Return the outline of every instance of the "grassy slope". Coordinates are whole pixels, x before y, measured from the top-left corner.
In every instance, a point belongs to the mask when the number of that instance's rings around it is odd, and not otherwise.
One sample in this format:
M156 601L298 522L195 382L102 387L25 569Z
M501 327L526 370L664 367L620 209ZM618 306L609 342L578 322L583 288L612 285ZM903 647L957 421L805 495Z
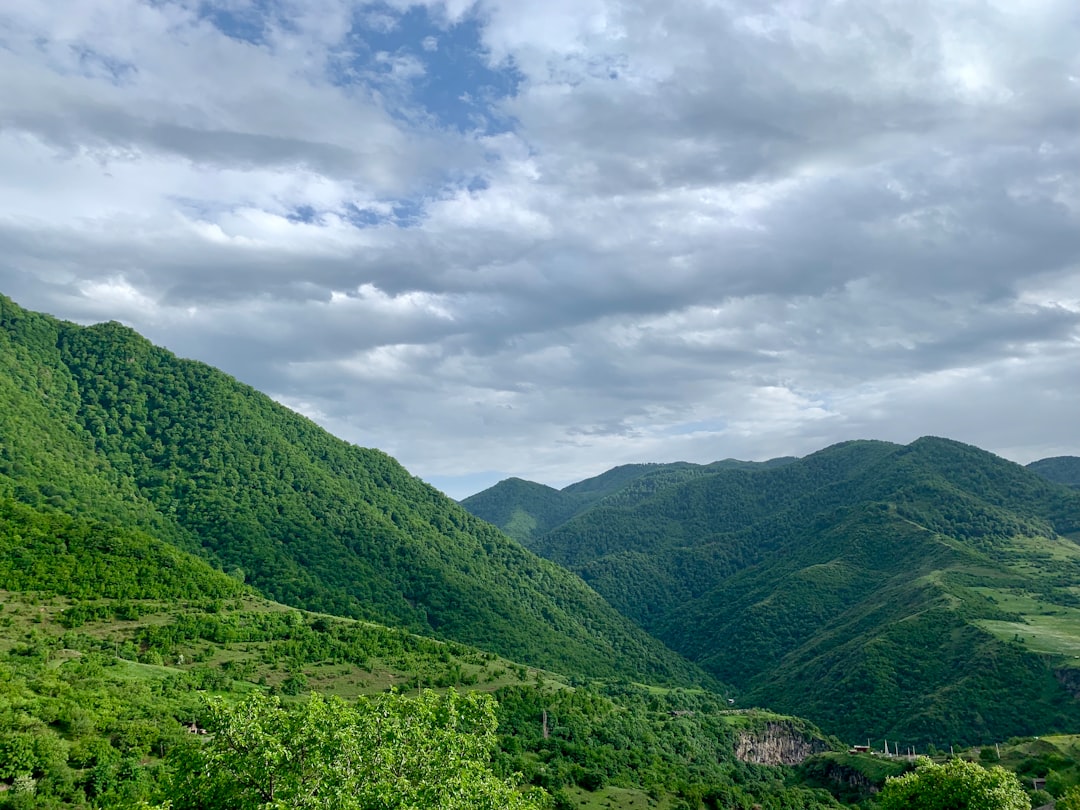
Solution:
M154 584L130 589L123 600L94 595L92 582L72 582L80 600L47 591L0 592L0 745L16 758L0 763L0 785L8 785L19 771L37 780L36 807L80 807L89 796L101 808L137 806L140 798L167 798L170 762L191 741L182 726L204 721L207 693L234 698L258 688L299 701L309 689L350 699L395 687L400 690L456 688L494 692L499 702L500 747L495 767L590 807L699 807L698 798L721 789L744 804L768 799L771 806L832 807L828 796L788 787L791 772L740 764L733 757L735 735L781 719L812 738L821 734L803 722L770 714L731 713L717 696L697 691L617 684L570 685L565 677L513 663L484 652L354 620L296 611L246 593L213 599L192 588L185 599L140 598L159 592ZM239 584L204 566L200 574L231 590ZM541 733L541 713L548 713L549 736ZM187 561L197 573L203 564Z

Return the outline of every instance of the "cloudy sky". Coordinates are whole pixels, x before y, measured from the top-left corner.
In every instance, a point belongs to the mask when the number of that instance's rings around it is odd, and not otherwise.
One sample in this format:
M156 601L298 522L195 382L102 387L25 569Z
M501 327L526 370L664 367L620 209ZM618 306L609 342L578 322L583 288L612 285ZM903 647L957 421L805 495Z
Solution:
M1080 10L1075 0L460 0L368 3L326 0L58 0L0 4L0 290L25 306L82 322L118 319L178 353L217 365L357 444L381 448L456 498L513 474L561 486L623 462L797 456L843 439L949 435L1020 461L1080 451Z

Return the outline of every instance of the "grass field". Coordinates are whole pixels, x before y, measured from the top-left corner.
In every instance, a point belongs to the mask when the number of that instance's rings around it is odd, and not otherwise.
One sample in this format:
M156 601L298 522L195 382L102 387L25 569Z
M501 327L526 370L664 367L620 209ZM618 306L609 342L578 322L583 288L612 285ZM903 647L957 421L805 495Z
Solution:
M667 810L672 807L670 796L654 800L644 791L612 787L604 787L592 793L577 787L565 791L580 810Z
M976 588L975 590L993 599L1003 610L1021 615L1023 621L979 620L977 624L1003 641L1017 641L1033 652L1054 656L1063 659L1080 659L1080 609L1051 603L1030 593L1004 589Z
M465 689L492 692L506 685L541 681L552 688L566 688L564 678L546 671L528 667L479 651L462 655L405 653L386 660L373 656L363 661L308 662L301 667L287 660L267 661L267 642L231 642L223 645L201 640L181 646L169 660L152 663L125 658L125 645L144 627L171 623L181 612L200 613L202 605L150 601L137 603L142 616L131 620L88 621L75 631L113 648L118 666L112 672L122 678L134 680L158 680L198 667L225 671L232 679L232 689L242 690L280 686L291 677L302 675L307 684L302 693L312 690L347 698L383 692L392 687L404 690L433 688L439 691L438 680L450 670L461 674ZM60 647L66 631L60 624L61 613L73 603L64 597L38 597L0 591L0 651L7 651L32 639L51 639L50 662L57 667L82 653ZM248 598L225 604L222 612L241 616L269 612L296 611L262 599ZM323 614L302 613L311 620ZM352 622L345 619L327 617L336 622ZM439 646L439 642L425 640L425 644Z

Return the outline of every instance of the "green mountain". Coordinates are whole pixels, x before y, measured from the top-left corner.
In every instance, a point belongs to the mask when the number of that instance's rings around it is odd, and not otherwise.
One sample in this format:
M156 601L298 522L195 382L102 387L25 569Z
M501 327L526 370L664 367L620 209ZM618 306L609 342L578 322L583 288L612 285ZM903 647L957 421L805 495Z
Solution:
M535 556L409 473L386 454L341 442L306 419L211 367L178 358L115 322L83 327L27 311L0 296L0 497L19 521L76 519L91 534L109 534L162 555L160 543L195 553L277 601L307 609L381 622L440 638L473 644L524 662L589 675L689 684L707 680L699 670L626 621L573 574ZM13 529L5 538L15 572L28 541Z
M645 499L661 489L724 469L756 470L782 466L796 459L786 457L763 462L749 462L729 459L706 465L679 462L663 464L633 464L619 466L592 478L569 485L561 490L518 478L505 479L492 487L465 499L461 503L469 512L499 527L510 536L526 544L556 528L575 516L601 503L623 506Z
M846 442L784 465L738 469L719 467L657 489L647 497L620 499L615 491L527 544L534 550L577 571L623 613L722 680L741 689L740 702L794 711L853 741L885 735L920 745L995 739L1080 724L1075 656L1080 653L1080 548L1070 538L1080 530L1080 494L981 450L944 439L926 438L905 446L879 442Z
M544 485L517 478L509 478L484 491L462 501L461 505L471 513L499 527L512 538L524 543L566 521L589 503L586 499L572 496Z
M1061 456L1042 459L1028 464L1027 468L1032 471L1051 481L1075 487L1080 487L1080 457L1070 456Z

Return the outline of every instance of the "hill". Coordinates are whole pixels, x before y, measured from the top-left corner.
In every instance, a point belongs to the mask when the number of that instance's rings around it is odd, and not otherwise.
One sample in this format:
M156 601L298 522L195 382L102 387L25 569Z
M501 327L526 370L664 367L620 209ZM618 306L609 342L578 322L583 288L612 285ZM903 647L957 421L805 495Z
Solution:
M411 718L436 706L432 720L466 722L453 708L468 708L446 689L491 693L499 732L489 765L496 777L548 790L558 807L712 807L722 798L736 806L836 807L827 793L798 785L794 771L747 763L781 761L769 747L806 754L836 746L806 722L765 712L732 711L721 697L707 691L638 686L621 679L608 684L531 668L461 644L444 642L361 621L299 611L257 597L251 589L192 555L138 530L0 499L0 699L0 808L147 808L146 801L177 807L236 807L207 793L205 758L219 750L221 707L277 706L252 700L265 694L285 713L258 734L273 745L274 778L306 778L288 765L316 753L288 735L309 733L312 726L291 726L284 718L304 711L309 690L363 710L366 705ZM429 741L404 734L397 738L406 756L418 756ZM233 767L242 767L243 758L229 757Z
M250 698L265 694L291 712L302 711L311 691L361 707L371 700L412 714L439 699L454 704L448 689L493 694L499 735L489 766L501 777L547 790L557 806L700 808L707 796L726 796L749 808L755 799L776 807L835 808L828 794L799 787L791 770L745 764L739 758L740 744L786 736L807 751L827 750L832 743L806 722L762 712L732 712L718 696L702 691L593 683L527 667L457 643L445 643L364 622L298 611L262 599L205 565L202 583L226 589L230 596L213 599L193 585L182 598L152 598L156 587L130 587L123 598L93 595L92 581L77 583L80 599L43 591L0 592L0 808L146 808L143 801L170 802L173 807L236 807L213 801L202 778L181 778L215 742L190 730L214 729L216 697L248 707ZM310 753L284 740L272 770L285 779L291 763ZM405 750L421 749L429 740L402 735ZM279 737L288 731L279 724L266 730Z
M707 465L700 465L683 462L622 465L592 478L569 485L561 490L518 478L507 479L460 502L471 513L497 526L510 536L526 544L563 524L578 514L603 502L624 506L648 497L659 490L722 469L756 470L783 466L795 459L786 457L763 462L750 462L728 459Z
M1074 487L1080 487L1080 457L1070 456L1062 456L1038 460L1027 465L1028 469L1051 481Z
M919 745L999 739L1080 724L1080 708L1065 684L1075 683L1073 652L1080 653L1080 602L1073 586L1080 571L1080 548L1069 539L1080 527L1080 495L980 449L929 436L907 446L865 441L843 443L782 466L745 469L717 468L622 502L614 492L529 543L532 549L577 571L622 612L721 679L741 689L740 705L756 704L799 713L852 740L884 735Z
M575 497L545 485L516 478L509 478L482 492L463 500L461 504L466 510L480 518L501 528L506 534L524 544L532 537L545 533L568 519L589 503L588 499Z
M210 366L178 358L116 322L84 327L29 312L0 296L0 497L27 507L45 521L67 516L192 552L279 602L313 610L381 622L440 638L474 644L524 662L588 675L691 684L709 680L700 671L622 618L576 576L532 554L409 473L386 454L341 442L309 421Z

